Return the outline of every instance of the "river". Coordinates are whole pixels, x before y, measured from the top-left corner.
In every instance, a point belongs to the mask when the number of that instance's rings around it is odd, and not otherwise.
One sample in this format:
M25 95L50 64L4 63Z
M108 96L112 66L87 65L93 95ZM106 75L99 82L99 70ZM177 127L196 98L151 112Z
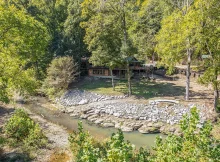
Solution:
M43 107L36 103L31 103L23 105L22 105L29 109L32 112L42 116L46 119L51 122L65 127L70 131L77 131L78 123L80 121L82 121L83 127L85 130L89 131L91 135L95 137L97 139L103 139L108 138L112 135L110 134L117 132L117 129L113 128L103 128L94 124L89 123L85 120L81 120L76 118L71 117L67 114L61 112L57 110L52 110L48 108ZM125 140L129 141L136 146L136 148L142 147L146 147L149 148L155 145L156 136L160 136L165 137L164 135L160 134L142 134L137 131L133 131L135 132L124 132Z

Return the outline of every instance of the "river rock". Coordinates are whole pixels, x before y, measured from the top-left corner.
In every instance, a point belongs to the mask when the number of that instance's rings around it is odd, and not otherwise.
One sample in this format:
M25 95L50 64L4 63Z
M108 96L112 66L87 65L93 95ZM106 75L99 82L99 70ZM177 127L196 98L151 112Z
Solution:
M96 115L92 115L87 118L87 120L91 121L92 122L97 120L98 115L94 114Z
M175 129L177 130L174 131L174 135L181 136L182 136L182 133L180 128L179 127Z
M83 114L85 114L90 111L94 109L90 108L89 109L83 110L82 111Z
M166 131L166 126L162 126L160 129L161 134L162 133L165 133Z
M90 114L83 114L79 117L82 119L86 119L90 116L92 115Z
M80 105L87 104L89 101L86 99L82 99L78 104Z
M75 111L72 109L66 109L66 111L64 112L69 113L73 113Z
M62 98L57 100L61 105L65 105L65 112L71 113L71 116L77 116L77 112L79 114L84 113L84 115L81 115L81 118L90 120L99 124L104 123L103 126L106 127L110 127L115 126L115 128L122 128L121 124L127 129L139 130L147 133L156 132L160 131L169 133L170 132L174 133L177 132L175 128L171 128L171 126L176 128L176 124L178 124L184 114L190 114L190 106L182 105L178 103L168 106L163 104L158 104L155 102L148 104L143 104L128 102L119 100L115 100L118 99L125 98L122 96L107 96L81 90L69 90ZM207 118L207 113L204 113L206 109L208 110L205 106L201 107L197 106L200 111L201 123L196 126L201 127ZM68 107L72 105L86 104L88 103L92 103L87 106ZM91 116L96 115L100 118L104 118L104 120L100 120ZM120 119L124 119L124 122L121 122ZM139 122L143 123L145 124L136 124ZM92 102L97 102L93 104ZM110 100L114 99L114 101ZM113 124L113 120L115 121Z
M164 124L161 122L157 122L159 123L155 123L154 126L154 127L159 128L161 128Z
M169 132L173 133L174 131L175 133L176 128L174 127L170 127L169 130Z
M77 113L73 113L69 115L72 117L78 117L80 115Z
M107 128L108 127L112 127L116 126L112 123L103 123L102 126Z
M153 126L153 122L152 124L151 122L147 124L147 127L152 127Z
M124 132L132 132L133 130L133 128L131 127L125 126L121 126L121 130Z
M149 127L143 126L137 130L139 131L139 132L143 134L154 133L159 133L160 132L159 129L158 129L155 127Z
M117 129L121 129L122 123L115 123L115 128Z
M101 124L104 120L105 119L98 119L93 123L97 124Z

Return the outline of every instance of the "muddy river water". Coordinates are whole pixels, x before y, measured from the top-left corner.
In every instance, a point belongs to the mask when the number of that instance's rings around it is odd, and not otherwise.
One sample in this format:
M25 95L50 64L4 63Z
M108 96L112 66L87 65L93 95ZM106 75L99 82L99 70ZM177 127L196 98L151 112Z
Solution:
M108 138L110 137L112 133L117 132L117 129L113 128L103 128L97 125L93 124L90 123L85 120L81 120L76 118L70 117L69 115L56 110L53 110L43 107L36 103L29 103L29 104L22 105L27 108L32 112L42 116L49 121L67 128L70 131L77 131L78 123L80 121L82 121L84 129L90 132L90 134L98 139L103 139ZM156 136L160 136L164 137L164 135L160 134L142 134L136 131L134 132L125 133L124 132L125 140L128 140L138 148L141 147L146 147L150 148L150 147L155 145Z

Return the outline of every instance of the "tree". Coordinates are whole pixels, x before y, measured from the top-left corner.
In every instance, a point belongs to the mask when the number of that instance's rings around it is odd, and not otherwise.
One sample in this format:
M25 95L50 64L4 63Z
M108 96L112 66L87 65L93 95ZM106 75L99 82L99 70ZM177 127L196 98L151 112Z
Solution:
M162 2L157 0L146 0L142 2L140 2L138 11L133 18L133 25L129 30L129 34L130 34L135 46L138 48L138 53L136 56L136 58L144 60L147 60L149 56L150 57L151 57L153 61L156 54L155 49L156 42L155 40L155 36L160 29L161 26L160 23L162 19L163 13Z
M65 56L61 57L58 57L52 60L52 61L47 70L47 76L44 82L43 86L44 90L49 97L50 98L52 99L57 96L62 95L63 92L68 89L69 84L73 82L76 78L78 75L78 64L74 62L73 58L70 56Z
M88 46L88 50L92 53L91 61L97 65L104 65L108 66L112 70L116 66L125 64L127 69L128 83L128 94L131 95L131 74L129 66L130 62L130 57L135 54L135 49L133 45L132 41L128 34L128 30L131 25L131 13L133 12L135 5L132 0L127 1L123 0L119 1L114 0L106 1L89 1L85 0L82 4L82 14L87 21L82 22L82 27L86 29L85 41Z
M36 67L34 63L41 61L44 56L47 45L50 38L43 24L37 21L33 18L28 15L22 10L18 10L15 6L11 5L6 5L3 1L0 5L0 56L1 54L0 61L0 101L8 102L14 91L17 91L23 94L30 93L34 92L35 88L37 87L38 83L36 79L36 73L41 71Z
M204 73L199 80L200 83L207 85L212 84L212 85L214 92L214 107L218 112L219 100L220 80L218 80L218 77L220 73L220 44L219 40L220 34L220 27L219 29L220 23L220 19L218 14L220 11L220 2L216 0L212 0L208 2L207 2L203 0L198 0L196 4L196 8L199 15L201 15L201 19L203 24L203 30L202 34L203 46L204 47L202 52L206 53L210 56L208 58L204 60L204 65L205 71Z
M177 9L169 16L165 17L162 23L162 28L159 32L157 36L157 42L158 42L156 51L161 58L163 63L167 64L169 68L168 74L172 72L176 63L183 59L187 60L186 79L186 100L189 100L190 77L190 70L192 58L199 52L201 47L200 34L202 30L202 27L199 15L195 11L195 9L192 1L186 0L184 2L185 6L181 10Z
M79 64L80 66L81 57L84 57L89 55L89 53L87 49L87 47L83 41L85 35L85 31L80 25L80 24L83 20L83 18L81 16L81 5L83 1L84 0L70 0L67 7L68 14L64 24L63 37L63 54L72 56Z
M123 60L120 54L121 39L120 38L120 31L118 30L118 26L117 26L111 22L113 22L115 17L111 15L111 13L109 9L106 4L101 6L101 10L89 18L87 22L82 23L82 25L86 30L87 33L84 40L88 44L88 48L92 53L90 60L93 64L95 66L106 66L110 68L110 70L112 78L112 82L113 90L115 89L114 86L114 78L112 72L112 71L116 66L120 66L123 62ZM94 4L98 7L99 4Z
M204 124L201 128L198 128L199 122L199 113L198 111L195 107L191 109L191 113L190 115L186 115L181 122L181 129L183 133L183 136L170 135L165 139L163 140L162 138L158 137L156 140L156 147L154 148L154 152L153 156L152 161L161 161L159 162L172 161L176 162L183 161L197 162L210 161L218 161L219 156L220 152L220 147L218 141L211 137L211 133L212 127L210 123L209 122L205 123Z

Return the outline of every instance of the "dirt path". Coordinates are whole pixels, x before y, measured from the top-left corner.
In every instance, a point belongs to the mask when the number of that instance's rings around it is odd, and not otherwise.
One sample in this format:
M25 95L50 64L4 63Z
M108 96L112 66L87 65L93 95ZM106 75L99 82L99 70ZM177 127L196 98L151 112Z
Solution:
M44 162L51 161L52 156L56 156L52 154L60 154L64 153L70 156L71 154L69 150L68 137L69 135L67 131L64 127L51 123L44 119L44 118L29 112L31 118L40 125L43 130L49 141L49 149L47 149L41 150L41 152L40 156L36 156L38 157L33 161L40 162Z

